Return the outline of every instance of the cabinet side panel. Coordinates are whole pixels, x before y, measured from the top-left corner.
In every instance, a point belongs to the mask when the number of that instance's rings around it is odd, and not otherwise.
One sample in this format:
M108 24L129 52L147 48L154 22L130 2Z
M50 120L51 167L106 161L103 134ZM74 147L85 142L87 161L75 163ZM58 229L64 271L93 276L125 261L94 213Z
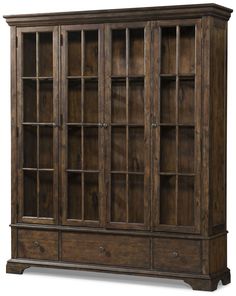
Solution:
M16 27L12 26L11 29L11 223L16 223L17 219L17 155L16 151L17 145L17 104L16 81ZM12 229L11 236L11 254L12 258L17 258L17 231L14 229Z
M225 270L227 266L227 236L225 235L214 239L210 240L209 247L209 265L210 269L209 272L212 273L216 273Z
M214 19L212 23L211 38L211 83L210 98L211 102L210 135L210 199L212 214L212 232L215 233L224 231L226 220L226 69L227 37L227 23L221 20Z

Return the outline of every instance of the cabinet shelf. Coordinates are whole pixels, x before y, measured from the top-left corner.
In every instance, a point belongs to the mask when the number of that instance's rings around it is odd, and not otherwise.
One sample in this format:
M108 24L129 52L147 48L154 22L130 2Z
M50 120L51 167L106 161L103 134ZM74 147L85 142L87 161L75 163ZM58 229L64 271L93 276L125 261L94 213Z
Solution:
M55 170L53 168L49 169L51 168L27 168L23 167L22 170L25 171L43 171L48 172L46 171L50 172L53 172Z
M196 173L186 173L172 172L159 172L159 175L168 176L196 176Z
M110 173L113 174L127 174L140 175L144 175L144 172L140 172L130 171L117 171L111 170Z
M70 80L78 80L82 79L87 80L87 79L96 80L98 79L98 76L93 76L89 75L87 76L83 75L85 76L67 76L67 79Z

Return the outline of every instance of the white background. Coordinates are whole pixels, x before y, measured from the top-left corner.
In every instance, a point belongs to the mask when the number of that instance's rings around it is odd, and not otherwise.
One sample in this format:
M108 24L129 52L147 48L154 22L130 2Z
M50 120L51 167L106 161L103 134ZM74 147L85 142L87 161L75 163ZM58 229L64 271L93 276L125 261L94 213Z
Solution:
M38 1L22 0L0 0L0 7L0 124L0 295L36 296L49 295L97 295L137 295L173 295L189 295L193 293L196 295L204 293L199 291L193 292L188 285L180 281L167 280L152 278L147 278L74 271L52 270L31 268L25 271L24 275L13 275L5 273L5 265L10 256L10 230L8 226L10 222L10 29L1 16L9 14L86 10L136 7L185 4L194 4L198 1L163 1L141 0L121 0L117 1L111 0L103 0L97 1L87 0L83 1L77 0L42 0ZM228 266L231 270L232 284L225 286L219 285L216 295L228 295L236 290L236 233L235 229L236 217L236 190L235 186L236 180L236 103L235 92L236 42L236 0L226 1L217 1L217 3L235 10L229 22L228 55L228 167L228 208ZM202 0L198 3L210 2Z

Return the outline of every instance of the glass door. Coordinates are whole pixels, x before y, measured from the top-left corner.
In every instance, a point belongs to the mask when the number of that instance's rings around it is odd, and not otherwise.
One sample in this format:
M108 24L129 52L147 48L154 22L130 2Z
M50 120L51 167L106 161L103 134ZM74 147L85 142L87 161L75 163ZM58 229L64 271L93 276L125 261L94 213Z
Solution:
M20 198L18 222L39 223L51 224L57 222L58 178L58 105L57 101L58 93L58 29L55 27L39 27L37 28L21 28L17 30L18 45L17 50L17 88L19 96L18 100L18 141L19 175L18 190Z
M199 21L195 21L171 22L171 27L168 22L158 22L154 30L154 41L153 45L154 65L154 109L152 125L153 145L153 222L155 230L167 230L183 232L200 232L200 143L201 85L200 81L201 77L201 71L200 67L201 61L201 27Z
M106 101L105 108L105 132L106 154L106 164L105 171L106 177L107 207L107 227L125 229L144 229L149 227L148 209L149 163L149 136L150 92L149 88L150 82L150 30L146 23L135 24L110 25L106 26L105 81Z
M102 140L103 122L103 71L101 59L102 53L102 26L96 25L74 26L62 26L61 35L63 39L61 55L62 67L62 91L61 112L63 116L62 131L62 187L63 207L62 214L63 224L71 225L98 226L102 224L102 200L103 168L103 144Z

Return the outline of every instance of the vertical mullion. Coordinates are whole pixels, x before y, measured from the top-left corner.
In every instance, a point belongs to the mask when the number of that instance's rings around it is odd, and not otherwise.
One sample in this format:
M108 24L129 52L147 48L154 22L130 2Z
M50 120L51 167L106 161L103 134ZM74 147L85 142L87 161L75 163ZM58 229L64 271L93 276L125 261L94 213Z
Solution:
M40 33L36 32L36 99L37 123L39 122L39 34ZM39 178L39 139L39 125L37 125L37 217L39 217Z
M128 224L129 220L129 177L128 173L129 169L128 164L129 166L129 158L128 160L129 154L128 148L129 146L129 125L128 127L129 121L129 114L128 110L129 100L129 30L130 29L126 28L126 221Z
M82 199L82 207L81 205L82 211L82 221L84 221L84 125L83 127L84 119L84 30L81 30L81 124L82 122L81 129L81 167L82 171L81 175Z
M179 146L179 129L178 122L179 124L178 113L178 105L179 87L179 47L180 29L179 24L176 28L176 99L175 97L176 103L176 223L178 226L178 184L179 180L178 173L178 165L179 159L178 155L179 151L178 152Z
M101 45L102 44L104 43L104 36L101 34L104 34L104 25L102 25L102 27L99 26L97 31L98 37L98 65L97 76L98 98L98 120L97 124L98 134L99 139L98 140L99 145L98 149L99 157L99 161L98 165L99 171L98 175L99 185L99 199L98 210L99 216L98 221L99 219L99 224L105 225L104 216L104 205L105 207L104 198L104 188L105 178L104 173L105 175L104 168L104 131L103 133L100 127L99 129L99 123L104 122L105 122L104 117L104 70L102 66L102 58L104 55L103 49Z
M160 192L160 165L161 145L161 128L160 124L161 108L161 86L162 88L161 81L161 75L160 77L161 71L161 61L162 55L161 48L162 42L162 30L160 26L158 26L158 29L157 33L159 36L157 37L157 41L158 52L157 61L155 61L154 68L157 64L158 81L156 81L157 83L157 95L158 97L153 99L155 103L157 98L157 107L157 109L153 111L155 112L156 111L157 116L156 121L158 125L157 126L158 130L156 132L155 130L155 135L157 143L156 144L158 148L157 155L158 162L157 165L158 181L157 179L158 193L157 191L158 197L158 204L157 202L158 210L158 219L157 224L159 225L161 221L160 217L161 213L160 208L161 208L161 204L160 197L161 199ZM155 171L154 173L154 178L155 176ZM159 42L158 42L160 39L161 41ZM152 54L156 55L155 53Z
M105 47L105 56L107 56L107 61L104 66L105 68L104 95L105 93L104 117L105 121L108 121L109 125L108 132L104 134L104 139L105 137L104 143L107 143L105 150L105 188L108 192L105 203L106 203L105 212L106 210L106 224L111 222L111 211L112 207L111 192L111 158L112 154L111 147L111 138L113 130L111 124L111 90L112 86L111 69L112 47L112 29L109 29L106 24L105 31L105 39L104 43L108 46Z

